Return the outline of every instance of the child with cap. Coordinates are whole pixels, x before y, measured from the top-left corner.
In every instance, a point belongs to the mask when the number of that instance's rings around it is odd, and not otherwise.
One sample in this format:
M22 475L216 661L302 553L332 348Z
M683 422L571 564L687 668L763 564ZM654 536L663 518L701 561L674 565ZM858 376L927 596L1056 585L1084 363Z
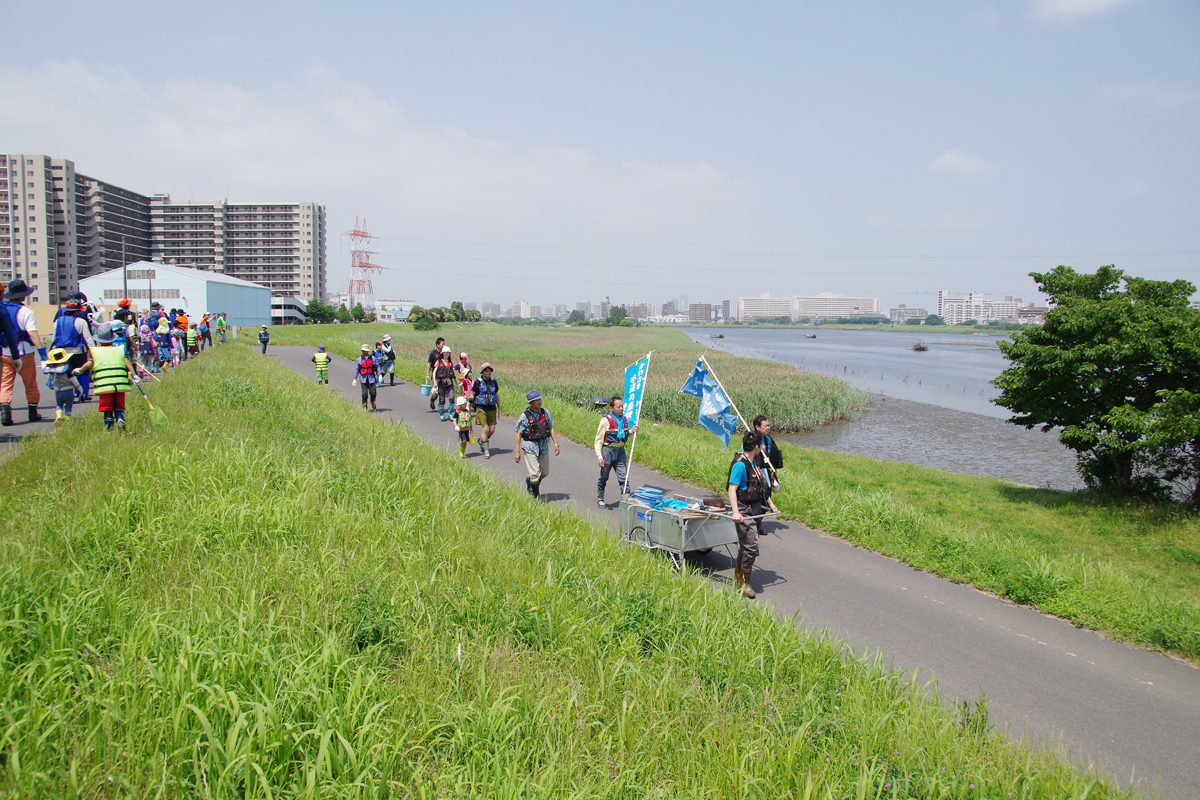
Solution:
M355 379L361 387L361 394L363 410L366 411L369 396L372 411L377 409L376 403L378 375L378 366L372 354L370 346L364 343L361 347L360 356L356 361L355 371L356 375Z
M328 368L331 357L326 351L325 345L319 345L316 352L311 360L315 364L317 380L318 385L329 385L328 372Z
M105 431L111 431L114 424L121 430L125 430L125 394L132 390L131 376L135 370L127 357L123 346L115 346L117 328L124 329L124 323L117 322L101 326L95 337L97 346L91 349L93 390L98 402L98 409L104 414Z
M270 341L270 336L267 325L262 325L258 336L258 340L261 345L261 350L262 354L266 354L267 347Z
M461 395L455 402L455 410L453 416L454 424L459 436L460 452L460 458L465 458L466 448L472 437L473 431L472 414L469 408L469 400Z
M55 392L56 414L54 424L59 427L71 418L76 390L83 391L70 362L70 356L64 348L54 348L48 352L48 357L42 367L43 372L50 376L50 388ZM78 368L81 372L91 368L92 363L89 359Z

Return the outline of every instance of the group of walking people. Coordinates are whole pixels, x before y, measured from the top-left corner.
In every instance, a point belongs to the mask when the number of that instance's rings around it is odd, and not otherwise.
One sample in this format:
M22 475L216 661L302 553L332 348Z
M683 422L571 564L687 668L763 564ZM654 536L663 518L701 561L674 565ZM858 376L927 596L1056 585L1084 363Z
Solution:
M55 426L69 422L76 402L96 400L108 430L125 428L124 395L145 375L159 373L194 356L213 343L212 333L215 328L221 344L227 342L226 314L205 315L193 323L183 309L164 309L157 306L138 314L128 299L121 299L106 321L101 310L92 305L83 292L71 292L57 311L50 340L44 342L37 329L36 315L24 302L34 290L23 280L17 278L4 287L0 331L0 426L15 425L11 404L17 375L22 376L29 422L41 422L38 362L56 401Z

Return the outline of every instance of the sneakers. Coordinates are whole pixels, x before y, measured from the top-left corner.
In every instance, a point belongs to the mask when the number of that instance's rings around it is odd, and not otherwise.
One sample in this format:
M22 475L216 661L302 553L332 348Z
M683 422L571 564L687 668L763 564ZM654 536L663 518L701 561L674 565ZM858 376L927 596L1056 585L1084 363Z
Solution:
M123 432L126 428L126 424L124 418L118 418L116 421L116 427Z

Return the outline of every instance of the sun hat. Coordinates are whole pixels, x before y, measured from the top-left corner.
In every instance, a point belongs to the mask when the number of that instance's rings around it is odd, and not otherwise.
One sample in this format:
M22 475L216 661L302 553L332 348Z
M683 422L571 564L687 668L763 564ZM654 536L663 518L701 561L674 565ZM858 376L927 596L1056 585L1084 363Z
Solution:
M131 305L131 301L127 298L123 298L118 303L119 307L124 308L129 308Z
M480 372L490 369L493 369L492 365L488 362L484 362L480 370Z
M466 397L459 397L455 403L456 407L459 406L466 405L468 401Z
M326 348L326 346L322 344L323 345L318 345L318 351L321 352L325 352Z
M101 343L110 344L114 341L114 333L110 324L102 324L97 330L94 336L95 340Z
M385 334L385 335L382 340L384 342L388 342L390 341L392 337L391 338L390 334Z
M64 305L64 311L67 313L71 313L78 312L82 307L79 301L72 299L68 299Z
M54 365L62 364L67 362L69 357L64 348L53 348L47 354L46 363Z
M440 351L443 353L448 353L452 352L448 346L443 346L442 350Z
M364 343L361 347L361 351L364 352L370 352L371 348L368 344Z
M8 283L4 296L4 300L13 300L23 298L33 293L35 289L28 286L23 279L18 278Z
M527 393L526 397L528 402L532 402L542 398L542 396L538 390L532 390Z

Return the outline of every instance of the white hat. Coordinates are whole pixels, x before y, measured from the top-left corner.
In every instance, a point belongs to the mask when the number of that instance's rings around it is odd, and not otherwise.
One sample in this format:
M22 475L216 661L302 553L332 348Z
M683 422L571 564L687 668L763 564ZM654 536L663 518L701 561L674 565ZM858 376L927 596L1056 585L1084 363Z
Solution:
M468 354L465 352L461 352L460 355L460 359L464 359L468 358Z
M441 353L448 353L452 352L448 346L443 346Z
M387 342L391 341L391 337L390 334L386 334L382 339L383 342Z
M455 401L456 408L458 406L466 405L468 401L466 397L460 397Z

